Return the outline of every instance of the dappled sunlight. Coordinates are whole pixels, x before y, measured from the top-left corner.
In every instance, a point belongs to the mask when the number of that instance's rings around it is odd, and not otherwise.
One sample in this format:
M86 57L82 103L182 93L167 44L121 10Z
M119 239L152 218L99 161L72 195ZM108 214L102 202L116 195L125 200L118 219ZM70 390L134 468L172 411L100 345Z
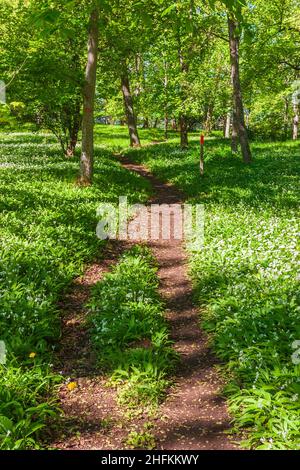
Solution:
M266 424L255 428L246 445L255 446L258 439L262 444L271 433L279 448L294 445L294 427L299 415L298 382L299 366L292 362L293 341L297 341L299 336L297 239L299 234L299 165L300 149L299 142L253 143L254 160L251 165L245 166L238 155L232 157L228 142L222 139L209 139L205 147L205 176L199 177L199 146L195 143L186 151L180 150L175 143L166 143L136 151L129 150L125 153L135 160L144 163L161 179L172 182L188 196L188 202L205 204L205 246L201 252L191 254L191 272L194 282L195 296L201 308L202 324L212 336L214 348L220 358L227 363L227 370L233 377L227 388L229 400L236 424L241 427L246 423L250 426L255 426L258 420ZM278 425L271 427L275 415ZM263 390L269 390L264 397ZM282 412L283 401L285 408Z

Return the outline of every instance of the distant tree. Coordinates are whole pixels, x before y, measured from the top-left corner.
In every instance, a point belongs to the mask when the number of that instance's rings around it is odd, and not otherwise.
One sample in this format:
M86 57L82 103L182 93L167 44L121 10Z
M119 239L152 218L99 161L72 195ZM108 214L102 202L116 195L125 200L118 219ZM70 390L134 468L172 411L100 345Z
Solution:
M231 68L231 75L233 91L233 150L236 150L236 140L238 136L241 147L244 163L251 163L252 158L245 122L242 92L240 79L239 60L239 42L238 23L232 13L228 13L228 18L229 39Z

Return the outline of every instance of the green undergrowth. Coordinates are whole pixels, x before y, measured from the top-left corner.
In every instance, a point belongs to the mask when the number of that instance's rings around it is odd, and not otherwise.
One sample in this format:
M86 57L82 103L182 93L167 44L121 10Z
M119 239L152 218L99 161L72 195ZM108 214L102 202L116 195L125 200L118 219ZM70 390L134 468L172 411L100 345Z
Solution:
M118 153L129 146L129 140L128 129L127 125L123 126L103 125L97 125L95 129L95 135L98 142L101 143L101 147L112 150ZM154 141L164 141L164 132L159 129L153 129L140 129L138 130L141 142L142 145L146 145ZM172 135L177 136L178 134L174 132L171 132Z
M0 341L4 342L7 353L7 363L0 365L0 449L11 449L38 448L50 420L57 411L55 400L56 385L62 379L53 372L51 365L60 335L60 323L58 301L63 299L64 290L76 276L82 273L84 264L96 256L100 257L104 242L97 239L96 234L97 219L96 210L99 204L105 202L118 204L118 197L126 195L131 203L146 201L150 192L149 185L136 175L124 170L108 151L97 145L95 156L95 180L93 188L81 188L76 185L79 163L78 155L73 159L65 159L61 154L59 146L51 134L22 133L4 133L0 136Z
M37 438L41 436L40 432L45 437L45 428L50 421L55 418L58 412L57 401L55 395L55 389L61 378L53 373L50 367L37 361L31 360L32 364L28 364L21 367L18 362L11 360L9 364L0 368L0 450L18 450L34 448L38 448Z
M158 293L158 281L154 259L149 249L142 246L136 246L124 254L119 263L94 288L90 305L93 343L98 353L99 364L108 370L110 377L110 382L118 386L118 395L120 402L134 407L143 406L156 406L163 396L169 384L169 375L173 368L176 357L169 338L167 325L164 316L164 308Z
M249 166L243 165L240 155L231 156L229 142L221 139L206 140L205 151L205 175L202 179L199 174L199 145L193 142L189 150L182 152L175 143L163 144L138 150L128 150L130 157L146 164L156 176L177 186L187 194L189 203L205 204L205 245L202 251L191 253L191 271L194 282L196 300L201 308L203 325L210 334L212 346L223 362L227 377L231 377L226 389L235 430L247 431L248 436L244 444L247 448L264 449L300 449L300 371L299 232L299 170L300 142L268 143L252 143L254 162Z

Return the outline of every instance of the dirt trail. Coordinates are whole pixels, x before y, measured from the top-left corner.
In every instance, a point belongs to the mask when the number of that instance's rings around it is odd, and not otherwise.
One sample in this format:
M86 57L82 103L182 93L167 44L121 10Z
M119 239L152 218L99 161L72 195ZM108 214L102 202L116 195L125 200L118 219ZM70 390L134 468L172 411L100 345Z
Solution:
M180 450L235 449L234 445L224 431L230 428L226 405L219 393L222 384L214 367L217 362L209 350L206 337L199 327L199 313L192 302L192 286L187 274L187 255L181 241L172 240L166 241L148 242L159 263L160 292L167 304L167 315L176 349L180 355L181 360L177 370L174 387L170 390L167 398L160 408L156 418L151 419L154 426L152 432L156 439L158 449ZM93 355L86 324L86 304L89 298L91 289L113 265L124 251L132 246L133 242L111 241L102 255L102 259L90 266L82 277L75 280L69 291L60 304L62 319L62 334L61 347L57 360L56 369L64 375L66 382L60 389L60 403L64 416L56 435L52 438L51 447L60 449L79 450L114 450L127 448L126 439L131 431L142 431L144 424L150 422L147 413L142 413L134 417L126 415L117 403L115 389L107 387L105 377L96 365L96 359ZM129 170L137 172L152 183L155 196L151 202L170 204L183 202L185 197L173 187L158 181L143 166L131 163L121 158L122 165ZM72 391L68 390L68 381L75 381L78 387Z
M176 374L176 383L164 404L160 408L159 415L165 418L157 423L155 431L159 449L181 450L199 450L211 449L230 450L236 448L224 432L230 428L230 422L225 402L219 395L222 384L215 367L217 363L208 346L206 337L199 327L199 311L193 304L192 285L187 273L188 269L187 255L181 241L172 239L168 240L150 241L149 245L152 249L159 263L160 291L167 304L167 317L171 327L172 338L175 342L175 348L182 358ZM155 196L150 202L156 204L175 204L184 202L184 196L171 185L161 183L143 166L123 160L122 165L129 170L134 171L150 181L154 191Z
M107 387L105 377L102 371L97 368L96 359L93 354L86 322L87 311L86 306L90 296L91 289L116 262L122 253L129 248L130 244L113 241L109 242L100 260L89 266L83 276L75 280L59 305L62 319L62 337L60 348L55 367L65 378L65 384L60 387L59 400L63 415L56 433L52 436L51 443L52 448L67 450L105 450L123 448L124 434L123 427L124 420L122 410L118 407L115 390ZM68 390L68 384L71 380L78 385L73 391Z

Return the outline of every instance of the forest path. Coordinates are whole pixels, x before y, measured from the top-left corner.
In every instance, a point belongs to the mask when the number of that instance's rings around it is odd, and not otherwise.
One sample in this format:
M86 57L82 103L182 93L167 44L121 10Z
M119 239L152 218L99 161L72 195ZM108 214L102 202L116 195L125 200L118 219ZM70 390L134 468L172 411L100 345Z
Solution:
M119 258L126 249L130 248L130 244L116 241L109 241L99 260L88 266L83 275L74 280L68 291L61 300L59 307L61 311L61 337L60 348L55 361L55 370L63 375L65 381L59 390L59 403L62 413L57 429L51 439L50 448L65 450L99 450L122 449L130 427L123 415L123 410L118 407L116 389L107 386L107 380L103 371L98 368L97 359L94 353L86 320L88 312L86 305L90 298L92 288L117 263ZM76 385L72 391L67 387L72 383ZM133 421L130 426L136 426Z
M122 253L136 243L134 242L110 241L98 261L89 266L83 275L74 281L60 303L62 323L62 336L59 353L57 354L55 368L63 374L66 382L60 387L59 398L63 415L56 433L51 439L51 448L67 450L117 450L130 448L126 441L132 431L143 432L146 426L151 422L151 434L154 436L157 450L231 450L236 448L225 431L231 427L225 401L220 396L222 382L215 368L217 361L209 349L206 336L199 326L199 311L193 304L193 294L191 282L188 276L188 262L183 240L160 240L147 242L157 259L159 266L160 293L165 301L167 309L166 315L170 326L174 347L179 354L180 360L174 379L174 384L155 416L149 416L146 410L134 415L125 412L127 408L118 406L116 389L108 386L106 376L97 366L97 359L94 355L86 322L87 310L86 305L90 297L91 289L118 260ZM148 204L181 204L184 200L184 196L170 185L159 182L145 167L131 162L120 156L121 163L127 170L135 172L150 181L155 195ZM70 382L75 384L75 388L71 391L68 386Z
M171 330L171 335L176 350L180 356L180 362L176 372L175 383L166 400L161 406L158 414L163 418L157 421L154 432L158 449L177 450L231 450L236 448L225 431L231 428L225 400L220 395L222 382L216 370L217 361L209 349L207 338L199 325L199 310L193 305L193 291L191 282L188 276L188 263L187 254L184 248L184 242L174 239L168 240L149 241L148 244L154 253L159 265L160 292L167 305L167 317ZM154 193L151 204L182 204L184 200L184 195L171 185L159 181L143 166L121 158L122 165L127 169L135 172L145 178L151 183Z

